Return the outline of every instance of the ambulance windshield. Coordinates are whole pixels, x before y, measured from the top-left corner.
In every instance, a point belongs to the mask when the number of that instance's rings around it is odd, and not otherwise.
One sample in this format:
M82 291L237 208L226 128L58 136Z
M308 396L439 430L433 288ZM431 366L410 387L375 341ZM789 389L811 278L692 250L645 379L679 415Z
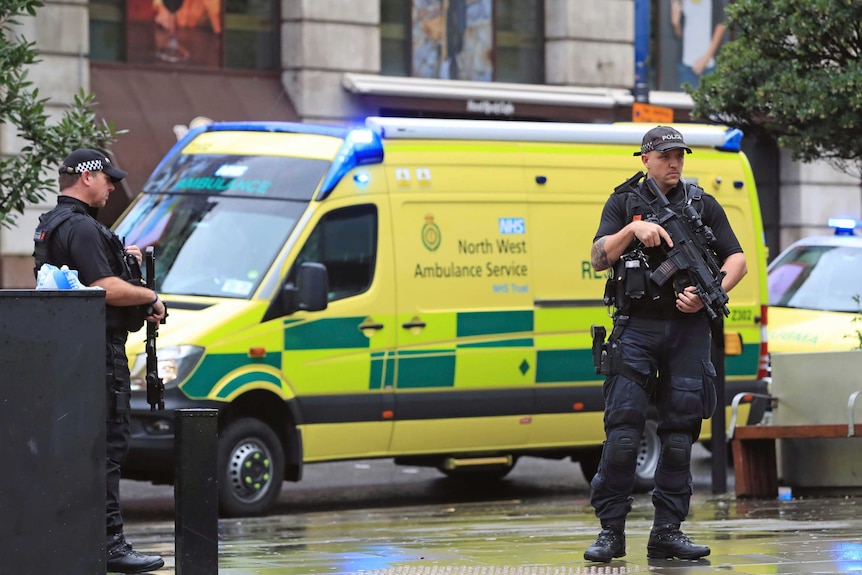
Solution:
M306 202L229 197L197 194L144 194L114 230L126 245L155 246L157 292L168 294L247 298L253 294L306 207Z
M330 165L330 161L281 155L193 154L178 153L167 158L146 183L144 192L114 229L126 245L155 246L157 292L167 294L247 298L252 296L305 209Z

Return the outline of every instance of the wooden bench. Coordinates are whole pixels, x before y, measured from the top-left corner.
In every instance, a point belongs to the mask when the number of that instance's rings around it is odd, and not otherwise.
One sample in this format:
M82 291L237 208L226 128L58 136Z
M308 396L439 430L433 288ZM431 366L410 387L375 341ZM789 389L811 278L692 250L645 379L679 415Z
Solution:
M857 391L850 395L847 404L847 412L848 424L809 424L777 425L763 424L736 426L738 405L743 398L755 396L769 398L774 408L780 405L776 397L761 394L739 393L732 401L732 415L727 438L731 443L734 462L735 492L737 497L765 498L774 498L778 496L778 483L775 439L786 439L845 438L857 437L854 421L854 410L856 399L862 392Z

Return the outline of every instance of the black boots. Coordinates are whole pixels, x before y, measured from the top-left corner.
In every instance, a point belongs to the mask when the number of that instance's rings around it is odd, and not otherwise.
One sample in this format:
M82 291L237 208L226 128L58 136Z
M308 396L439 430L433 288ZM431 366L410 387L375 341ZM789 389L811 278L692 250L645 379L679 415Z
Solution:
M123 533L109 535L106 542L107 562L107 573L124 573L129 574L144 573L160 569L165 565L162 557L144 555L134 550L131 544L126 541Z
M679 528L679 525L668 524L659 526L653 526L648 542L647 555L650 558L665 559L676 558L692 560L699 559L709 555L711 550L708 546L694 544Z
M677 558L691 560L699 559L710 554L710 547L695 544L680 530L679 525L668 524L659 526L653 526L647 546L647 554L648 558L663 559ZM595 543L588 548L584 553L585 560L606 563L615 558L623 557L626 553L625 533L622 527L606 525L599 534Z
M625 536L624 531L621 527L605 526L599 534L595 543L588 548L584 553L584 558L589 561L601 562L608 563L614 558L625 556Z

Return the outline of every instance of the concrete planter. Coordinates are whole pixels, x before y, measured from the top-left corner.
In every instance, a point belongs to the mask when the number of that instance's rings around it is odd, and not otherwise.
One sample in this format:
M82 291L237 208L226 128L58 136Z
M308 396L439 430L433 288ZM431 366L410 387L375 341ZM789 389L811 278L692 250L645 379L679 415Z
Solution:
M813 353L781 353L772 355L772 394L780 399L773 415L773 423L783 425L806 424L849 424L848 399L853 393L862 389L862 350ZM862 494L862 437L830 439L806 439L778 440L778 458L780 483L791 488L793 496L821 496ZM862 432L862 404L856 410L857 432Z

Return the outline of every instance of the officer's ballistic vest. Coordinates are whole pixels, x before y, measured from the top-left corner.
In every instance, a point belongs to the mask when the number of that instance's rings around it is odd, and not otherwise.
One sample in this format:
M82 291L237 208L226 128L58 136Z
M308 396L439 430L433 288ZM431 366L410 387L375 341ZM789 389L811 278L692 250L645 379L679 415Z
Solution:
M647 248L635 239L632 244L617 262L606 286L605 301L613 304L622 314L635 313L643 315L666 314L675 308L674 282L668 282L663 289L649 281L649 274L666 258L664 246ZM653 209L645 199L650 193L643 184L639 184L638 194L627 188L620 188L615 193L626 193L626 224L636 219L647 221L657 221L657 217ZM682 180L685 192L683 200L676 202L669 207L679 215L685 203L690 203L700 215L703 210L703 189Z
M51 262L48 251L52 235L65 223L71 221L80 221L86 218L91 218L84 207L74 203L59 203L54 209L40 216L38 225L34 234L34 251L33 255L35 263L34 276L45 262L59 265L63 262ZM143 325L147 306L131 306L121 307L106 305L106 322L108 331L124 330L132 332L140 330ZM143 285L139 265L131 266L126 256L123 244L117 236L107 228L94 220L100 232L110 246L114 256L122 264L120 278L135 285Z

